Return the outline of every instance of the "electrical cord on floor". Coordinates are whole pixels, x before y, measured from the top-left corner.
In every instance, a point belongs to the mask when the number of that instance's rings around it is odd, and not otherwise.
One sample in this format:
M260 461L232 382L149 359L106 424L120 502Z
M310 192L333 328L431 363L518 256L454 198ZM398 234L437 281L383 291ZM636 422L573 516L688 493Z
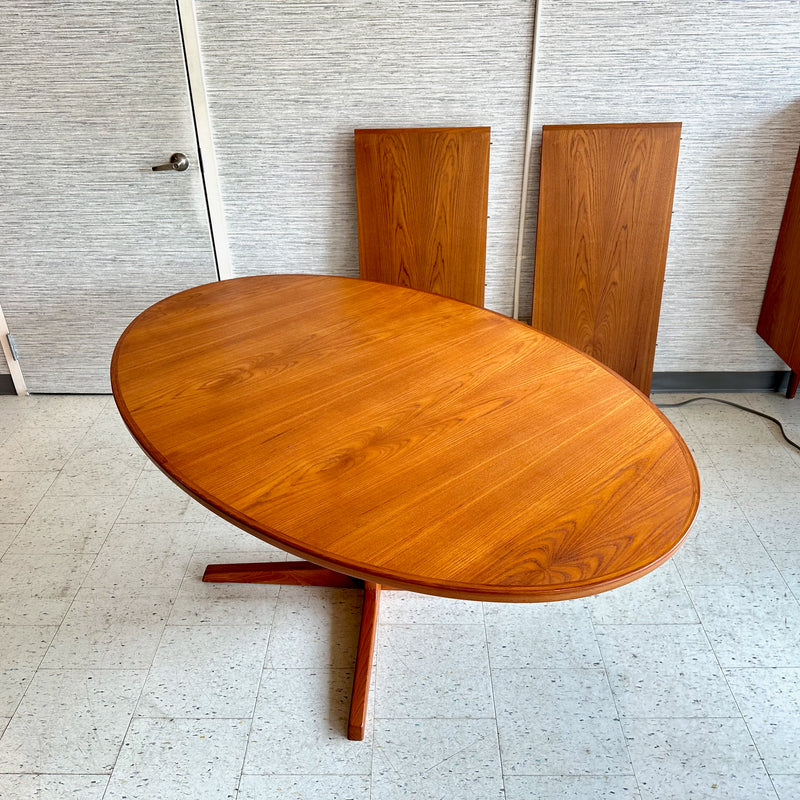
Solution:
M789 438L785 432L782 423L774 417L751 408L729 401L717 398L703 396L672 404L654 404L659 408L676 408L691 403L703 400L713 402L722 403L758 416L768 420L776 424L780 430L784 440L791 446L800 451L800 445Z

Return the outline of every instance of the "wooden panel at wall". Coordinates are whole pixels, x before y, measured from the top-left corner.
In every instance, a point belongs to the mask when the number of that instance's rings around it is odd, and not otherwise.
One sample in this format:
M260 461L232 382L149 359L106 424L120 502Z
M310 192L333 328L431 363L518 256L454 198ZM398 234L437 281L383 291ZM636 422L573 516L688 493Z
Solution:
M538 228L533 298L533 325L586 352L616 371L648 395L650 391L681 129L680 123L547 126L543 129Z
M798 153L791 184L765 293L757 331L764 339L796 373L800 373L800 151Z
M359 264L361 278L429 291L481 306L484 298L490 133L489 127L472 128L436 128L355 130L355 158L358 216Z

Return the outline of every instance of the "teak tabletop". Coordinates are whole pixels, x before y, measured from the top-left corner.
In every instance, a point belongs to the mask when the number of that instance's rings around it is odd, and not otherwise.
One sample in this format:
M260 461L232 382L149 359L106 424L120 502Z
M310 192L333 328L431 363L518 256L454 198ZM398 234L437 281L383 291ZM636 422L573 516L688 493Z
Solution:
M493 312L438 296L378 283L335 277L287 275L240 278L193 288L154 304L131 323L118 342L111 366L112 389L125 424L154 463L189 494L236 526L308 562L209 566L206 580L366 586L349 736L362 739L375 626L381 586L449 597L498 601L549 601L589 595L621 585L649 572L674 554L689 530L699 503L699 478L688 448L663 414L644 396L603 365L549 336Z

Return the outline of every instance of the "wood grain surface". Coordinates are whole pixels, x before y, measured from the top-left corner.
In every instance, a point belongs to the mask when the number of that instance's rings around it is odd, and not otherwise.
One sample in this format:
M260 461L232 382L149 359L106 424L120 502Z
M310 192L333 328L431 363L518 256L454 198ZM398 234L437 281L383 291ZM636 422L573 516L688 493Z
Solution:
M655 351L681 128L680 123L657 124L544 126L543 130L537 242L533 300L533 325L602 361L649 395Z
M366 725L370 682L375 648L381 591L381 586L367 581L364 587L364 596L356 662L354 671L353 688L348 724L348 739L359 741L364 739Z
M796 373L800 373L800 151L795 166L763 302L757 330L760 335Z
M481 306L484 299L489 164L490 128L474 128L437 128L358 130L354 131L358 219L360 277L436 293Z
M204 573L202 581L216 583L242 583L307 586L320 586L342 588L363 588L364 582L341 573L329 570L306 561L284 561L280 562L260 562L217 564L208 565Z
M603 365L547 335L495 313L443 297L379 283L323 276L260 276L207 284L165 299L140 315L121 336L110 368L115 399L125 423L156 465L200 502L250 533L316 564L376 583L448 597L508 601L541 601L583 596L629 582L671 557L684 539L698 507L699 481L690 452L669 421L644 397Z

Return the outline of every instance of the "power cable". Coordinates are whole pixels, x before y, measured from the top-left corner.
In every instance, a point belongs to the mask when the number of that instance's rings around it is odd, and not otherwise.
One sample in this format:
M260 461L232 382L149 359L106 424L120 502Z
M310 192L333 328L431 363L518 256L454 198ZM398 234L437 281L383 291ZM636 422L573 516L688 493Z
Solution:
M783 439L791 446L800 451L800 445L789 438L786 434L782 424L778 419L769 415L733 402L716 398L703 396L672 404L656 404L658 408L675 408L702 400L720 403L739 409L766 419L776 424L780 430Z

